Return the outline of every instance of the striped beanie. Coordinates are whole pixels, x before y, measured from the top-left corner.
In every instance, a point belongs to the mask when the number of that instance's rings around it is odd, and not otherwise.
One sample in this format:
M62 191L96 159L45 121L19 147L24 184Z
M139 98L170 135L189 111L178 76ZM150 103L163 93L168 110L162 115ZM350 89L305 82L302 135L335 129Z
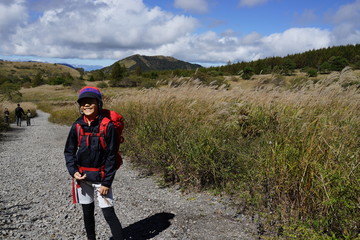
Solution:
M83 87L79 92L79 94L77 102L79 102L80 99L87 98L96 98L101 106L102 106L102 95L99 89L95 87L85 86L87 87Z

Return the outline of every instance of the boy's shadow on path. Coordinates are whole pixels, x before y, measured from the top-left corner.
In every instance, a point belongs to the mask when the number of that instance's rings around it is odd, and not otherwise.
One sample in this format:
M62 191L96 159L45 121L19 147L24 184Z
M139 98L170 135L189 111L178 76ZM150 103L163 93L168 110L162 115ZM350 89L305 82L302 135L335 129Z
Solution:
M171 225L170 220L175 217L175 214L163 212L164 213L158 213L151 216L145 219L139 221L128 226L123 230L125 239L142 240L150 239L154 237L166 229Z

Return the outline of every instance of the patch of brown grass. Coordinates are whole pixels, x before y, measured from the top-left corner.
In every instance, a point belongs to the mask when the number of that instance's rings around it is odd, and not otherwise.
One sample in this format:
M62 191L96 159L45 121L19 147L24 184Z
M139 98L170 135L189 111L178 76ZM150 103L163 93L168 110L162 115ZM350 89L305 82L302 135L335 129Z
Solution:
M59 64L44 63L36 62L20 62L4 61L0 61L0 70L4 76L15 76L20 78L25 76L34 77L38 72L42 73L44 77L51 76L49 75L68 73L76 78L80 77L80 73L76 70L72 68Z

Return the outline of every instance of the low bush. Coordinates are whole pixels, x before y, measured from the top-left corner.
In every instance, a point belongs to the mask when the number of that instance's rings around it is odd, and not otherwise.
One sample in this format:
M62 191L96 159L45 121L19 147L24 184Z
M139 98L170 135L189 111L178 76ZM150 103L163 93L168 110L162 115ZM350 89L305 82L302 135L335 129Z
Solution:
M101 82L97 84L96 87L101 88L105 88L109 87L107 83L105 82Z

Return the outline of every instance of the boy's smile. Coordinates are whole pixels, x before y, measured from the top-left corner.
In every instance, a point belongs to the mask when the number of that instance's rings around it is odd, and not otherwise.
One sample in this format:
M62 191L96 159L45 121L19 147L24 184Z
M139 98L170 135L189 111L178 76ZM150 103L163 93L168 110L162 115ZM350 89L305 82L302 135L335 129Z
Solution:
M97 100L93 98L84 98L79 101L80 107L80 109L84 114L87 118L91 119L95 118L98 114L98 109Z
M88 104L84 106L82 106L82 110L85 115L88 116L89 116L95 113L95 109L98 107L94 104L88 105Z

